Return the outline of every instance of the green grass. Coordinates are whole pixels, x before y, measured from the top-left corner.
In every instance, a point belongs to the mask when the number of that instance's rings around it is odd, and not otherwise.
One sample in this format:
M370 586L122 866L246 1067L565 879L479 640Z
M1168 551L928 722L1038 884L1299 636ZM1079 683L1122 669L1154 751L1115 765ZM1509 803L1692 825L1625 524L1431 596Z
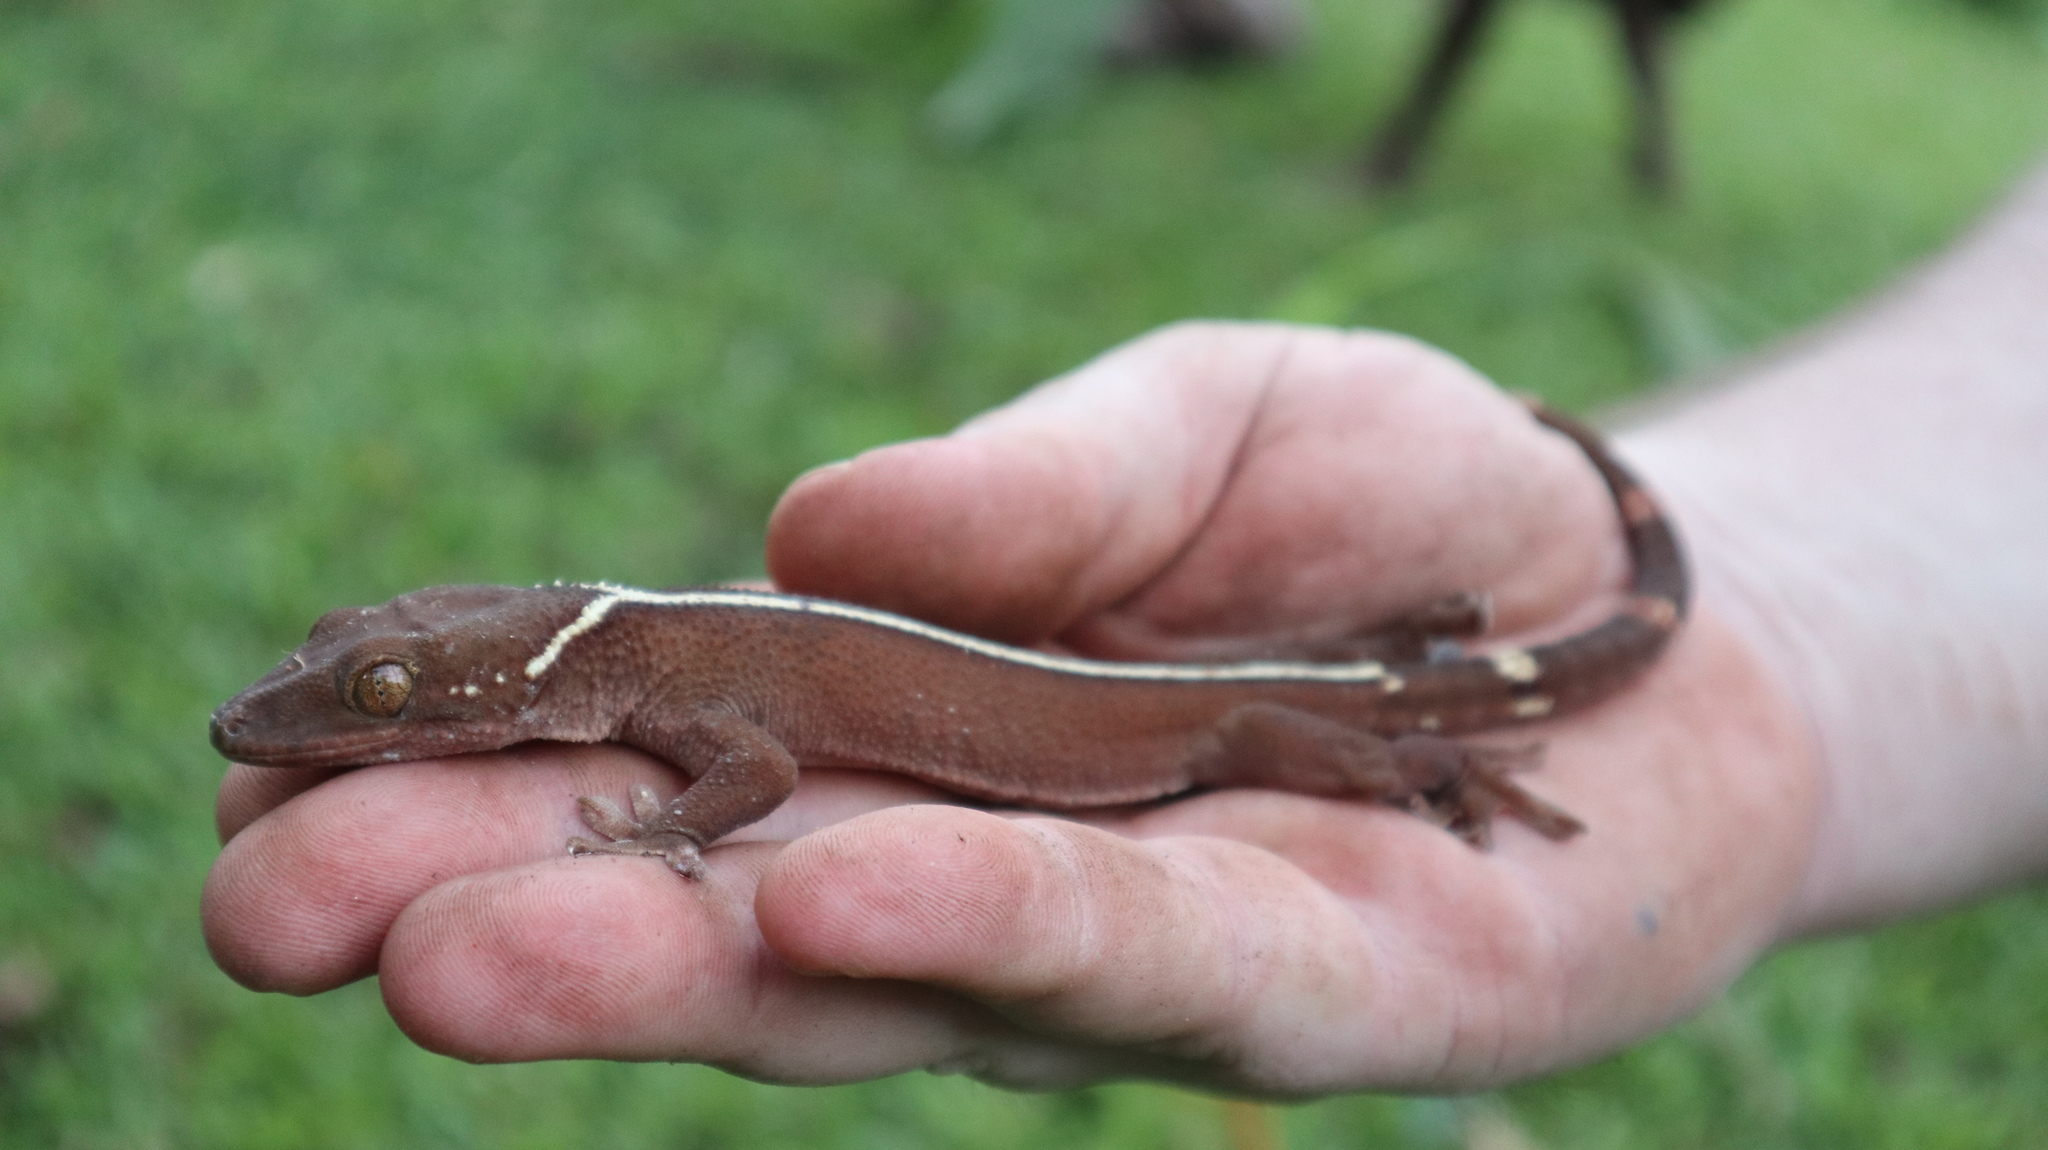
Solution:
M925 102L976 44L978 8L916 0L769 0L749 5L547 0L0 0L0 983L20 1017L0 1027L0 1147L650 1146L1222 1146L1212 1104L1143 1085L1028 1098L921 1076L832 1091L763 1088L698 1068L580 1064L474 1068L418 1052L393 1030L369 984L308 1001L251 995L211 968L195 923L219 764L201 735L208 710L287 648L319 611L435 582L602 577L663 585L755 573L762 516L796 471L881 440L936 431L1149 326L1188 315L1267 316L1406 328L1453 349L1504 381L1583 408L1817 320L1944 242L2048 141L2048 58L2026 18L1931 0L1730 0L1690 31L1681 85L1686 196L1665 208L1637 203L1619 174L1619 77L1591 5L1520 3L1415 193L1373 202L1350 179L1362 130L1392 101L1425 14L1417 0L1326 4L1314 53L1280 69L1118 77L978 152L945 151L918 134ZM1547 1146L2000 1146L2048 1138L2048 898L2022 894L1977 911L1779 956L1690 1026L1608 1063L1489 1100ZM1469 1103L1349 1097L1286 1112L1295 1147L1448 1146Z

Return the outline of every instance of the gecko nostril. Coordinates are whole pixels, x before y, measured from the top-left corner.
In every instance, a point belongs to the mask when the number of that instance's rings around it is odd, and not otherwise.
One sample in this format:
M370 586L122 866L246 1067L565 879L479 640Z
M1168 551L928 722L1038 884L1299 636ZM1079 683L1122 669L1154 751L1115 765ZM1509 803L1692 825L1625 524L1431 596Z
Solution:
M243 716L237 714L225 716L216 715L210 724L210 740L217 750L225 750L228 742L240 737L246 729L247 723Z

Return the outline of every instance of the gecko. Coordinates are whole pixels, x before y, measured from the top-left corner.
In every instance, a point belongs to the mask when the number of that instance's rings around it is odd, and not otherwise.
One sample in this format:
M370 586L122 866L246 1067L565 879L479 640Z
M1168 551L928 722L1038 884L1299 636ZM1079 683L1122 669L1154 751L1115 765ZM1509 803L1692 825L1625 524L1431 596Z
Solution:
M1221 788L1256 787L1393 804L1485 848L1502 813L1559 842L1584 831L1583 823L1510 777L1534 767L1541 749L1463 743L1452 736L1531 723L1592 705L1626 687L1656 661L1684 620L1690 599L1688 569L1669 517L1588 427L1532 402L1534 418L1575 442L1607 483L1630 559L1629 585L1616 613L1588 630L1538 646L1464 650L1489 624L1486 596L1461 592L1350 642L1295 658L1212 664L1103 661L1000 643L854 603L731 586L652 591L606 583L435 587L324 615L295 653L213 713L210 740L226 758L254 765L348 767L493 750L533 740L624 743L668 762L690 781L670 800L636 784L625 808L603 796L577 799L582 821L602 838L572 837L571 853L656 856L685 878L706 878L703 851L722 836L765 817L793 793L800 766L890 770L983 803L1054 810L1108 807Z

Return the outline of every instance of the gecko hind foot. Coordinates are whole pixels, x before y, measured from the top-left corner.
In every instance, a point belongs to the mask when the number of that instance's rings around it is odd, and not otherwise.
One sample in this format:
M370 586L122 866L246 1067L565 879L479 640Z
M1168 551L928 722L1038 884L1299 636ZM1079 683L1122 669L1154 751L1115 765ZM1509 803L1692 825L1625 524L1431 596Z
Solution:
M662 824L664 811L651 788L637 783L630 790L632 812L630 816L609 800L590 796L578 797L578 804L584 823L610 841L599 841L579 836L568 839L568 848L572 855L600 854L605 855L659 857L676 873L700 881L710 876L701 856L702 844L685 832Z
M1429 798L1432 806L1438 807L1447 829L1480 849L1490 849L1492 819L1506 813L1552 841L1564 841L1586 831L1585 824L1565 810L1534 795L1508 776L1536 769L1542 761L1542 744L1529 744L1519 747L1503 748L1465 745L1464 768L1454 783Z
M1417 800L1429 810L1425 817L1481 849L1491 848L1491 824L1496 815L1507 814L1555 842L1569 839L1586 830L1584 824L1562 809L1531 794L1509 776L1536 769L1542 762L1543 745L1535 743L1506 747L1471 744L1431 735L1409 735L1393 740L1392 748L1401 773L1413 788L1411 805Z
M1542 745L1496 746L1468 743L1436 734L1412 733L1389 739L1310 713L1269 702L1236 706L1214 724L1215 744L1191 757L1186 768L1193 784L1205 787L1255 786L1330 797L1374 800L1407 811L1485 850L1492 843L1491 822L1499 814L1507 814L1554 841L1570 838L1586 829L1575 817L1525 791L1510 776L1538 768L1542 760Z
M1451 663L1465 656L1462 640L1481 636L1491 625L1492 603L1485 592L1467 591L1450 594L1428 605L1356 633L1302 643L1283 644L1249 653L1254 656L1322 663L1377 661L1387 663Z

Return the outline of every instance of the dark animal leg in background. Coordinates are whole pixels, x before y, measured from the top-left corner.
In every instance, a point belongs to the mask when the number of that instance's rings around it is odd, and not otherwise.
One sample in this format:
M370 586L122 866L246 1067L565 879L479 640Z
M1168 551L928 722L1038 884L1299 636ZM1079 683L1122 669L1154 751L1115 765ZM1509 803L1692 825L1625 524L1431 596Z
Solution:
M1455 88L1470 65L1499 0L1446 0L1442 23L1430 55L1402 106L1384 125L1367 160L1366 174L1370 184L1389 188L1406 182ZM1630 168L1639 185L1652 195L1666 195L1674 185L1672 137L1666 78L1667 47L1672 23L1686 12L1701 6L1702 0L1603 0L1615 15L1635 103Z
M1457 81L1469 66L1486 25L1497 6L1497 0L1451 0L1432 53L1406 101L1383 128L1367 162L1366 177L1375 186L1392 187L1405 183L1411 174L1416 159Z
M1618 0L1615 4L1635 102L1631 164L1635 178L1646 191L1658 197L1670 193L1673 181L1670 126L1664 71L1666 35L1673 13L1670 6L1657 0Z

